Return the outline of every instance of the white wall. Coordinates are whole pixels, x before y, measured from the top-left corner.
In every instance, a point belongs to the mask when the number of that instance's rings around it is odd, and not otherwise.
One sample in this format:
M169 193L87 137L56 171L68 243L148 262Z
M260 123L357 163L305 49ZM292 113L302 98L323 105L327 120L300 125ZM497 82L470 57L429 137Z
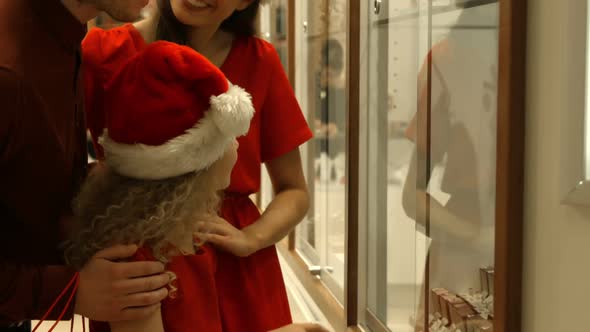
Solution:
M590 330L586 323L590 291L590 208L577 208L561 205L559 201L559 178L560 120L561 112L568 112L561 105L561 92L557 89L561 86L560 71L561 56L560 42L563 19L561 1L549 0L529 0L527 75L527 112L525 218L523 331L528 332L545 332L564 331L581 332Z

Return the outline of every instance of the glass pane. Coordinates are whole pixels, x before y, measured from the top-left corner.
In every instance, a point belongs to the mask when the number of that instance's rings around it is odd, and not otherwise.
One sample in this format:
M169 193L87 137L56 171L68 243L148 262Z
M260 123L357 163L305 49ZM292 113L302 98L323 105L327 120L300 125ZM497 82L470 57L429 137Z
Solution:
M443 288L451 293L475 299L474 294L483 288L479 271L481 267L492 267L494 259L496 134L498 39L498 3L484 5L433 15L433 41L431 71L432 106L430 110L430 137L429 162L438 169L430 177L428 193L430 197L429 215L430 237L432 241L430 252L430 289ZM484 292L488 291L488 276L486 271L483 286ZM430 313L435 312L438 307L430 306ZM459 319L446 318L458 324ZM455 309L451 303L449 316Z
M421 284L423 279L424 248L420 248L422 235L416 229L416 224L407 211L407 200L415 195L415 181L408 180L408 173L412 159L413 144L406 136L406 130L417 109L416 105L420 50L420 41L424 39L423 19L417 10L419 4L414 1L382 2L379 14L374 14L373 2L370 4L369 41L368 113L368 187L369 256L368 261L368 301L370 311L393 331L413 331L413 323ZM422 263L422 269L417 268Z
M346 187L345 177L346 159L346 121L347 117L346 92L346 0L308 0L303 6L306 14L303 37L305 59L302 66L298 63L297 68L306 72L301 77L304 81L307 98L301 100L302 105L308 114L308 119L316 136L307 145L308 158L312 164L312 173L308 180L313 199L312 208L307 222L302 225L299 232L301 240L297 246L304 251L312 251L317 257L322 271L321 277L338 299L343 300L345 248L345 219L346 203L345 199Z
M321 41L320 60L318 105L316 116L316 129L319 134L318 139L320 155L320 159L324 167L319 179L322 189L326 191L327 201L326 240L326 261L327 273L331 274L336 284L333 288L337 297L342 300L344 284L345 242L346 181L345 177L346 161L346 128L347 110L346 99L346 0L330 0L328 4L328 35Z
M279 55L285 71L288 73L288 0L270 0L261 4L260 11L260 37L273 44Z
M368 263L368 306L370 311L393 331L417 331L436 330L436 325L453 325L461 331L472 331L467 326L486 326L492 324L489 314L493 299L487 296L493 289L497 72L498 50L498 6L496 1L382 1L380 12L375 15L372 1L370 5L369 33L368 96L368 193L369 252Z
M313 80L309 79L308 71L313 62L309 55L312 43L310 42L316 33L311 33L309 19L313 17L309 8L310 1L298 1L296 4L296 45L295 49L296 53L296 87L295 92L310 126L313 130L313 125L315 117L315 100L313 97ZM302 146L302 157L304 161L304 168L306 172L306 177L310 195L310 208L307 216L299 225L296 230L297 234L296 238L297 240L296 246L300 253L307 259L310 264L316 265L320 266L320 257L317 245L322 241L318 241L319 229L316 224L321 224L316 220L322 220L322 202L321 195L315 191L316 184L315 181L317 172L315 155L316 147L313 141Z
M288 0L270 0L261 4L259 18L259 36L269 42L274 46L278 53L286 73L289 73L289 62L287 25L288 19ZM266 168L262 168L262 172L260 196L261 194L261 208L266 208L273 198L273 189L271 181Z

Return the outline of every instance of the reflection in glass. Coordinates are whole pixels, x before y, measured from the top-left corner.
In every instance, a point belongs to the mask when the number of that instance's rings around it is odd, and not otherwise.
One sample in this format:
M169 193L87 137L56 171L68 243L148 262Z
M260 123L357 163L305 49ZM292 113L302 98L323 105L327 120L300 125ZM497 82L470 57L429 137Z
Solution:
M412 10L416 12L417 3L410 1L382 2L381 15L371 15L369 22L368 72L368 143L366 148L368 152L368 229L368 310L393 331L411 331L419 294L424 262L418 262L418 251L424 253L424 248L418 248L425 241L420 241L421 233L417 232L414 221L405 214L402 204L402 190L406 181L413 145L405 136L406 129L416 111L416 90L419 68L418 57L421 28L421 16L415 15L399 19L401 14Z
M388 18L373 21L370 30L370 61L377 61L369 75L369 125L376 133L369 132L369 163L386 162L386 169L376 171L387 175L387 183L376 180L369 182L369 195L381 203L375 203L376 212L369 212L370 238L376 258L369 257L369 279L381 283L388 290L386 295L380 294L378 288L368 290L370 310L393 331L426 331L426 325L454 325L462 331L468 331L467 325L491 325L492 298L487 295L493 288L495 197L497 66L498 44L498 5L494 1L462 2L465 8L446 5L437 8L419 4L415 15L399 15L404 3L386 5ZM385 248L387 253L380 258L379 251Z
M346 124L346 104L344 70L344 53L343 46L339 40L328 38L323 41L321 48L321 59L316 98L316 114L315 125L318 154L316 158L317 169L316 178L317 190L324 190L326 194L326 262L327 272L334 276L339 287L343 289L344 279L345 226L345 176L346 154L345 148Z
M339 300L343 301L345 249L345 240L346 182L345 178L346 162L346 121L347 117L346 94L346 73L345 69L346 57L346 0L309 0L300 2L304 14L305 29L301 36L302 40L303 59L298 59L297 67L302 73L303 84L298 92L302 106L315 136L305 147L309 162L308 183L312 199L312 205L308 217L298 228L298 238L297 247L311 263L320 267L322 280Z

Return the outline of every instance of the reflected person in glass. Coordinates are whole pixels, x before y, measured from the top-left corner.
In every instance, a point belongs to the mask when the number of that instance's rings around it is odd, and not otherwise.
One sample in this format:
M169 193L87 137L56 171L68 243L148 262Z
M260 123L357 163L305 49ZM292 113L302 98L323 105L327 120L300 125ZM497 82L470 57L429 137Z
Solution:
M461 295L480 289L478 273L480 267L493 265L494 256L496 113L497 49L497 3L463 10L456 23L452 25L447 35L429 51L418 80L418 110L406 132L406 136L416 144L404 188L403 203L405 212L424 228L431 241L429 252L429 288L441 287ZM427 109L429 95L431 99L431 108ZM430 70L430 83L427 77ZM438 24L436 15L433 20Z
M319 159L319 166L326 163L331 167L317 167L316 174L320 179L328 179L332 181L343 180L343 176L344 162L346 114L346 105L345 82L343 77L344 63L344 51L341 42L336 39L328 39L322 44L320 70L317 81L316 109L318 113L315 120L315 131L319 147L317 155ZM321 170L328 170L328 174L322 174Z

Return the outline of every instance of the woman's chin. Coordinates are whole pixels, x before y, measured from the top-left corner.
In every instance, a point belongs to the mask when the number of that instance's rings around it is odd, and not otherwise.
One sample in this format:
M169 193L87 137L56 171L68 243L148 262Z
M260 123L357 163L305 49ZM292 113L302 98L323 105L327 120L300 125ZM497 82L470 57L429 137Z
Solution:
M184 1L186 0L177 0L172 3L172 11L177 20L182 24L188 27L197 27L202 26L207 24L207 17L206 13L195 13L186 8Z

